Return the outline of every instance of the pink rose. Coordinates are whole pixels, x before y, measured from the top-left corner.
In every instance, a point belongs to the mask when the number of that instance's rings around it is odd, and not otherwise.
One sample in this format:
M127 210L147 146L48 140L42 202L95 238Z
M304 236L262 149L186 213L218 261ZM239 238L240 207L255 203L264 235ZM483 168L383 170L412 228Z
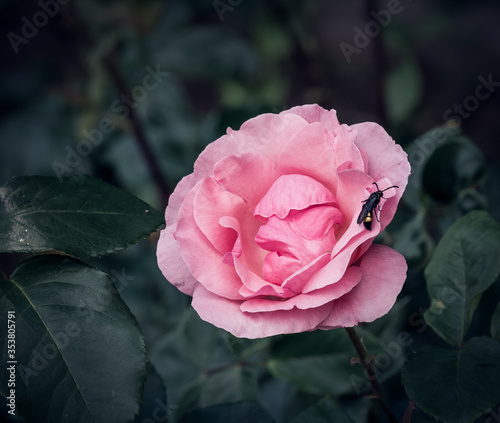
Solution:
M228 331L238 337L259 338L279 334L353 326L361 322L370 322L390 311L405 280L407 267L404 257L390 247L372 244L373 240L391 221L408 180L410 169L406 154L378 124L365 122L351 126L339 124L335 110L327 111L317 105L304 105L278 114L264 114L245 122L237 132L229 128L226 134L206 147L195 163L193 173L183 178L170 198L166 213L166 227L161 233L157 253L159 266L166 278L182 292L193 297L192 305L202 319ZM364 202L375 189L374 181L382 190L393 185L399 186L385 191L370 230L356 222Z

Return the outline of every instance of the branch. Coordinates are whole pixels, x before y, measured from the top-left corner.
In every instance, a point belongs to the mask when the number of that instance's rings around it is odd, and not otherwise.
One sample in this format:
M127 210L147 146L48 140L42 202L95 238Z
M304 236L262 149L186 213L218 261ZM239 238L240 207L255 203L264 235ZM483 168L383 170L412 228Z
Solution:
M132 126L135 140L140 150L147 165L152 179L157 189L160 200L161 207L163 208L167 205L169 196L172 191L163 173L155 155L151 147L142 123L132 106L129 110L128 118ZM73 4L69 4L66 9L70 19L71 26L75 34L87 48L93 48L96 44L83 20L79 16L77 8ZM128 94L129 90L118 68L116 58L116 51L112 50L103 60L103 64L105 67L115 88L119 94Z
M164 176L154 153L151 148L141 121L135 109L130 106L128 117L131 123L137 144L147 164L152 178L157 188L160 197L160 201L162 208L166 207L171 190ZM119 94L127 94L129 91L123 78L118 69L114 52L113 52L104 59L104 64L116 89Z
M371 362L372 360L368 356L368 352L359 338L354 328L355 327L346 327L345 329L350 338L365 369L372 387L372 393L371 398L376 399L386 415L392 423L398 423L398 421L383 398L382 390L379 384Z

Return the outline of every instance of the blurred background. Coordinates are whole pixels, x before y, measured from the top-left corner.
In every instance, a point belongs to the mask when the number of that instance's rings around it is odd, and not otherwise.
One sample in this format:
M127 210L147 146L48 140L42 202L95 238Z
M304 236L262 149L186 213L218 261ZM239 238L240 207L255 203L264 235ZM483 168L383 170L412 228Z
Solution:
M175 184L192 170L195 159L205 146L225 133L227 127L238 128L246 120L260 113L278 113L299 104L316 103L327 109L336 108L341 123L379 122L408 153L413 167L410 183L394 221L378 240L403 252L410 266L408 281L393 315L370 326L370 330L387 344L404 328L412 335L412 348L440 342L430 331L417 331L420 313L429 305L422 271L443 233L458 218L472 209L486 209L500 220L500 3L495 0L391 0L387 1L267 0L142 0L116 1L106 0L0 0L1 51L0 82L0 186L17 175L67 176L86 173L127 190L162 211ZM384 421L363 398L359 400L352 385L317 391L273 374L262 363L296 354L292 337L250 342L236 339L201 322L189 309L189 299L170 286L156 268L155 236L124 252L89 263L107 271L142 327L152 365L139 422L148 421L161 398L171 419L197 407L244 399L259 399L277 422L284 422L327 393L342 403L356 422ZM386 373L390 402L401 416L407 405L398 373L402 360L400 356ZM0 264L9 274L25 255L0 255ZM500 297L497 286L495 294L481 303L487 317ZM477 313L471 334L485 333L486 320ZM308 334L308 343L326 354L324 338ZM425 415L418 411L414 421L428 421ZM223 386L226 397L219 396Z

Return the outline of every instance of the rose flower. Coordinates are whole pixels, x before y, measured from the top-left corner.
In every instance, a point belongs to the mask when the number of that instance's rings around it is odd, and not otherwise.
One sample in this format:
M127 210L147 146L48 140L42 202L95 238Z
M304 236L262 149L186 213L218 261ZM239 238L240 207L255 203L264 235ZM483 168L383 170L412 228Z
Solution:
M207 146L195 163L193 173L182 179L171 196L166 211L166 227L161 233L157 251L158 263L165 277L182 292L193 297L192 305L202 319L228 331L238 337L259 338L279 334L353 326L361 322L370 322L387 313L393 305L406 277L407 263L398 252L386 246L372 244L374 238L391 222L408 180L410 169L406 154L378 124L366 122L350 126L339 123L335 110L328 111L317 105L297 106L279 114L263 114L245 122L238 131L228 129L227 134ZM357 222L366 200L378 189L374 183L382 190L396 186L385 191L378 205L370 211L371 229Z

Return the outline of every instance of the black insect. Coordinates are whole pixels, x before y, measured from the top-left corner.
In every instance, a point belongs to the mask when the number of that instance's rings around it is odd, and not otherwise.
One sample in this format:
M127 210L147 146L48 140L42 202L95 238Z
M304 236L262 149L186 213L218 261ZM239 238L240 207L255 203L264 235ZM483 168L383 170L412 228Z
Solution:
M374 214L378 221L379 221L378 217L375 212L380 202L383 197L383 193L391 188L400 188L397 186L391 186L383 190L380 190L376 182L372 183L377 186L377 191L371 193L367 199L363 201L364 204L360 213L358 217L357 222L359 224L363 223L366 229L371 231L372 217L372 213Z

